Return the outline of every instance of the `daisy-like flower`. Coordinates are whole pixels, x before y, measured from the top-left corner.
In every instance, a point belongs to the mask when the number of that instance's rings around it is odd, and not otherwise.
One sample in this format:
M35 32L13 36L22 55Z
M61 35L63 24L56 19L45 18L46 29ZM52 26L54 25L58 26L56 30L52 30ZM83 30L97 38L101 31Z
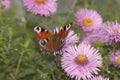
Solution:
M86 9L83 8L79 10L75 15L77 24L82 27L83 30L86 31L93 31L98 30L101 26L102 22L102 18L101 15L96 12L96 11L88 9L84 8Z
M9 0L2 0L0 4L1 4L4 10L9 10L11 5L11 1Z
M106 22L102 25L100 29L91 33L88 33L84 39L89 41L92 42L96 40L99 40L105 43L110 44L113 42L120 42L120 25L117 21L115 22L108 22L110 21Z
M102 66L102 58L99 52L97 51L99 50L97 50L90 45L82 43L78 45L79 46L74 45L70 47L68 47L67 51L62 55L61 62L62 67L69 77L70 76L72 78L76 77L74 78L77 80L79 80L84 79L82 80L90 79L93 75L94 74L98 74L98 71L100 71L99 68L100 67Z
M104 27L109 36L110 42L120 42L120 25L117 21L115 22L107 22L105 27Z
M112 44L110 43L115 42L120 42L120 25L117 21L115 22L111 22L107 21L109 22L104 23L100 30L95 32L94 36L95 35L96 35L98 39L106 43Z
M57 5L56 0L23 0L24 5L28 8L28 11L32 12L34 14L38 14L42 16L49 16L55 13L56 11Z
M64 54L69 46L73 45L77 43L78 43L79 39L80 38L76 35L78 34L75 34L73 30L70 30L68 33L67 37L65 39L65 43L61 49L57 51L54 51L54 55L59 54Z
M119 68L120 68L120 51L116 51L115 54L113 51L110 55L110 57L109 57L111 62L115 63L115 66Z
M101 76L95 76L89 80L109 80L109 78L104 78Z

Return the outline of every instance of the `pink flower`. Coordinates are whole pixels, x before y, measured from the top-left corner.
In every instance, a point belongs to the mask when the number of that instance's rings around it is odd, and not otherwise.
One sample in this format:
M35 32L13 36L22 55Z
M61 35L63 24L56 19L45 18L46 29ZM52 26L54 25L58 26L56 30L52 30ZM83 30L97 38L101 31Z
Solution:
M92 46L87 44L81 43L82 44L77 45L79 46L73 45L70 47L68 47L67 51L62 55L61 62L62 67L69 77L70 76L72 78L76 77L74 78L77 80L79 80L84 79L82 80L90 79L93 75L94 74L98 74L98 71L100 71L99 68L100 67L102 66L102 58L98 51L99 50L97 50L93 47Z
M120 42L120 25L117 21L115 22L107 22L105 27L104 27L106 32L108 33L109 37L109 42Z
M86 33L86 34L83 39L83 41L86 41L92 44L94 41L101 41L105 43L109 43L110 39L109 38L108 32L107 34L101 27L101 29L90 33Z
M23 0L24 5L28 8L28 11L32 12L34 14L38 14L42 16L49 16L55 13L56 11L57 5L56 0Z
M92 44L93 42L97 40L98 40L98 35L97 35L93 33L88 33L90 34L86 34L83 39L82 42L89 44L93 45Z
M84 8L86 9L83 8L81 9L76 13L75 18L76 16L76 21L79 26L81 26L84 31L93 31L98 30L101 26L102 22L102 18L96 11L88 9Z
M110 57L109 57L111 62L115 63L115 66L119 68L120 68L120 51L116 51L115 54L113 51L110 55Z
M105 43L110 44L113 42L120 42L120 25L117 21L115 22L111 22L107 21L109 22L105 22L101 27L99 30L89 33L87 33L85 37L84 38L84 39L89 41L92 42L98 40L99 40Z
M104 78L101 76L95 76L89 80L109 80L109 78Z
M9 0L2 0L1 3L4 9L5 10L9 10L11 5L11 1Z

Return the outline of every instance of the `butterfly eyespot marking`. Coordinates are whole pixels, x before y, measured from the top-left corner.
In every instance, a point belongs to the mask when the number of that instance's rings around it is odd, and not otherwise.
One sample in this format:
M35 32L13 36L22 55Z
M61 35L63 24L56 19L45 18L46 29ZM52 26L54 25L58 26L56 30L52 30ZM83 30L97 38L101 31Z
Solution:
M69 23L69 24L63 27L60 27L60 31L66 30L67 31L71 28L72 24L73 23Z
M41 28L37 26L34 28L34 30L35 32L40 33L41 32Z
M48 30L46 30L44 31L48 33Z
M69 29L72 25L72 23L69 23L71 24L66 25L66 30L70 30Z
M40 45L45 46L47 44L47 40L45 39L41 40L40 40L39 44L40 42Z
M40 28L38 27L36 27L36 30L40 30Z
M63 38L61 38L60 41L61 44L64 44L65 43L65 39Z
M61 32L63 28L63 27L61 25L60 30Z

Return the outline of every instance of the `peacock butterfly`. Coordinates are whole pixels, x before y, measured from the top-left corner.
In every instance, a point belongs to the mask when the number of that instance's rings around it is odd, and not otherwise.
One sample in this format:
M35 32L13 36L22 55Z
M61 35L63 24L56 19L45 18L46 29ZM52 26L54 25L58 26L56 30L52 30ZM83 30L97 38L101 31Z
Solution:
M39 40L40 48L45 51L50 52L56 51L60 49L61 47L62 49L62 47L65 43L65 39L70 29L72 24L71 23L67 25L65 25L65 26L60 28L60 30L56 29L56 30L53 31L55 32L50 32L50 31L41 27L37 26L34 27L34 32L36 32L36 34Z

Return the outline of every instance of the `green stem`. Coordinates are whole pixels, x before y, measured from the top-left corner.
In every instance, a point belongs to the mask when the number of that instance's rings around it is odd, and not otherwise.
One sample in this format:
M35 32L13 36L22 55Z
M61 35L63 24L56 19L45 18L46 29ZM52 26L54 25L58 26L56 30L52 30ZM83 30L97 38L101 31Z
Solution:
M9 29L9 33L8 44L8 50L10 50L12 38L12 31L10 27Z
M113 47L112 51L115 52L117 47L117 45L114 41L113 46Z
M11 76L12 80L16 80L16 79L12 73L10 73L10 78Z
M19 59L18 62L15 75L17 76L18 73L20 68L20 65L22 61L23 56L25 52L23 51L22 51Z
M55 80L56 80L54 73L54 70L52 73L52 79Z

